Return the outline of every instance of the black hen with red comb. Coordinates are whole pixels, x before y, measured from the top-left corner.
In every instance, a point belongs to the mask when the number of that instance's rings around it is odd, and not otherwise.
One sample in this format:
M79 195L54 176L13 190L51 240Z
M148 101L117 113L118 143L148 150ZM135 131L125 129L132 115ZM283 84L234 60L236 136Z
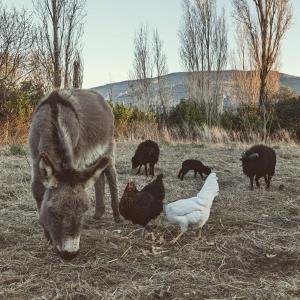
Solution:
M163 175L159 174L156 179L149 184L144 187L141 191L138 191L134 182L133 181L129 181L125 189L120 201L119 208L121 214L126 220L130 220L133 224L138 224L144 227L153 219L157 218L163 210L163 201L165 197L165 191L163 181Z

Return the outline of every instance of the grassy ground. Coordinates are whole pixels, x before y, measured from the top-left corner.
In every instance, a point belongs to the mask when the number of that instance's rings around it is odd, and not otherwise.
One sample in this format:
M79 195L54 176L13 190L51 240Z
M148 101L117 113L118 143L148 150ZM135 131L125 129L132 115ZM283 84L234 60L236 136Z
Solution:
M300 299L300 148L296 146L289 147L281 146L276 148L278 156L277 173L272 183L270 192L261 188L250 192L248 179L242 175L239 157L242 147L235 147L212 145L161 145L161 157L155 173L163 172L165 176L166 197L168 201L194 195L201 187L203 183L200 178L194 179L192 173L188 174L182 183L176 177L182 161L187 158L197 158L213 167L219 177L220 195L214 203L210 218L203 231L204 238L200 241L194 241L195 232L190 231L175 246L167 243L177 234L177 228L167 223L162 216L152 225L153 234L147 236L147 240L141 240L136 230L138 227L128 223L114 224L107 191L107 210L101 222L92 219L94 198L91 190L91 203L82 234L80 255L71 262L66 262L59 258L47 243L38 224L35 203L30 192L30 168L25 156L11 155L7 147L1 147L0 153L0 299L7 299L272 299ZM151 180L143 175L135 176L130 169L130 159L137 145L122 143L117 146L117 168L119 176L119 189L120 196L129 177L133 178L140 187Z

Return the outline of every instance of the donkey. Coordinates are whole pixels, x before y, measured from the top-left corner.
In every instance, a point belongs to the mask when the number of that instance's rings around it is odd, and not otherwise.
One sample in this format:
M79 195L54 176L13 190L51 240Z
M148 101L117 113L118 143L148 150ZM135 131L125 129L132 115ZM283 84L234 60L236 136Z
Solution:
M96 198L95 218L101 218L105 210L104 199L105 175L109 183L113 215L116 222L121 222L118 206L117 174L115 167L114 150L115 146L114 139L114 118L110 107L100 94L91 90L73 89L75 90L60 90L54 91L41 100L33 116L29 134L29 140L32 162L32 192L37 204L39 215L39 221L43 228L46 237L53 245L64 259L71 259L77 255L79 250L80 235L84 212L88 209L88 198L85 188L94 185Z

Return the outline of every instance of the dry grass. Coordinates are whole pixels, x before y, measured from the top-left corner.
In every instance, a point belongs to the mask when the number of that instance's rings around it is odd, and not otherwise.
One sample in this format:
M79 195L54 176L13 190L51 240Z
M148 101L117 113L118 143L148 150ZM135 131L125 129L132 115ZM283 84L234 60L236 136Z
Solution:
M27 120L23 120L13 119L5 122L1 122L0 125L0 145L13 144L22 144L27 143L30 124L31 123Z
M37 220L35 204L30 192L30 168L24 156L7 156L8 147L0 148L0 248L0 299L300 299L300 211L299 207L300 199L300 167L299 162L300 150L298 146L277 146L278 160L277 173L273 180L271 190L257 189L253 192L248 189L249 181L242 175L238 157L243 147L190 144L170 145L162 144L160 161L155 173L163 171L165 176L166 196L168 201L182 197L194 195L202 185L201 178L193 179L192 174L188 174L182 183L176 177L182 159L196 157L214 168L218 175L221 193L214 203L210 219L203 230L204 238L200 241L194 241L194 231L189 231L179 243L173 246L167 243L176 233L177 228L167 223L161 215L153 227L153 233L144 241L137 236L137 227L128 223L114 224L108 199L106 213L101 221L96 221L92 218L94 197L91 192L91 204L83 229L80 255L71 262L62 261L47 244ZM130 168L130 158L137 144L119 143L117 149L117 166L119 177L120 195L130 175L141 186L150 181L149 177L132 175ZM284 185L283 190L279 190L280 184Z
M177 128L159 127L159 125L155 123L150 123L138 122L130 126L120 126L116 125L116 137L122 141L138 141L147 139L160 140L170 144L187 143L220 143L224 144L241 143L261 143L262 139L262 135L257 132L248 132L246 136L241 132L230 130L226 130L217 126L210 128L206 126L199 127L195 126L192 130L187 125L182 128ZM286 130L279 130L269 138L269 143L285 143L294 144L295 140L292 134Z
M139 141L147 139L160 140L168 144L189 143L220 143L224 144L241 143L261 143L262 139L262 135L257 132L251 132L247 133L247 136L240 132L230 130L226 130L220 127L214 127L210 128L206 126L200 127L196 127L192 130L187 126L180 128L175 128L161 127L155 122L136 122L132 124L115 123L115 137L120 141ZM15 144L23 144L28 142L28 134L30 125L30 121L14 119L0 124L0 145ZM277 144L284 143L295 144L295 138L292 133L286 130L281 130L274 133L268 142Z

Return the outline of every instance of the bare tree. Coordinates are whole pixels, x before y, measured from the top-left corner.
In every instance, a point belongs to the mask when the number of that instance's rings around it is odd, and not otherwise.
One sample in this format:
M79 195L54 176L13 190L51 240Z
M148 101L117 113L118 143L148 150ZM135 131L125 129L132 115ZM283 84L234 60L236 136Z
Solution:
M282 39L291 24L292 16L292 8L289 0L254 0L250 1L254 4L254 16L251 12L251 8L249 4L249 0L233 0L237 21L245 26L249 45L256 64L256 67L259 72L260 83L259 94L259 107L262 109L264 125L263 132L263 138L266 142L268 132L267 127L272 115L267 111L268 101L270 99L270 95L268 95L268 80L272 70L277 66L280 53L280 47Z
M236 23L236 50L232 52L231 59L231 65L233 70L234 70L232 78L232 87L231 92L232 98L236 100L236 105L244 104L253 105L257 105L259 101L260 81L260 76L259 69L257 69L257 65L251 49L251 45L247 36L247 30L244 24ZM267 78L266 90L269 99L274 99L280 93L280 78L278 72L271 71Z
M182 23L179 31L180 47L180 57L183 65L186 70L190 73L186 81L186 85L189 93L189 97L194 101L197 101L204 104L204 78L205 64L204 53L203 32L202 28L199 23L200 16L197 12L195 5L191 0L183 0L182 6L183 8L183 12Z
M63 83L64 87L69 87L71 75L72 65L75 59L76 53L79 47L79 41L82 34L85 4L85 0L33 0L35 12L39 19L39 24L37 32L37 46L42 66L54 88L60 88L62 84L62 78L64 78Z
M15 84L27 78L30 74L32 70L31 63L31 56L32 46L34 42L33 33L33 29L31 23L31 16L25 9L19 10L15 8L8 9L0 3L0 81L2 94L0 101L0 108L1 110L6 101L6 89Z
M211 114L208 119L209 120L208 124L211 126L212 118L216 118L223 109L223 95L222 72L226 66L227 60L228 49L227 34L227 29L225 19L225 11L226 10L222 9L222 14L218 17L214 7L212 7L211 13L216 15L212 19L212 35L213 33L212 42L212 49L210 49L211 55L211 67L208 68L209 72L213 69L215 74L214 85L214 89L209 86L209 90L211 94L211 104L210 113ZM207 51L206 56L208 57L209 53Z
M249 46L246 29L243 24L236 24L235 32L236 50L231 52L231 66L234 71L232 75L231 84L231 99L235 101L235 106L239 106L241 104L254 105L258 102L259 88L259 73L256 69L256 64Z
M77 51L75 55L75 58L73 64L73 87L76 88L80 88L82 87L83 77L83 65L81 57L79 52Z
M163 42L160 38L157 29L153 29L152 49L153 61L154 71L154 75L157 79L158 91L159 106L161 107L161 113L162 111L164 121L166 120L167 114L170 104L170 92L168 84L165 76L167 75L168 71L166 54L163 51Z
M38 28L37 37L37 45L41 59L40 60L47 74L49 80L55 88L60 88L61 84L61 67L62 46L64 30L64 25L63 18L65 2L64 0L44 0L38 1L33 1L36 13L40 20L40 24Z
M198 24L198 16L194 5L191 4L191 0L183 0L182 9L183 7L183 14L181 27L179 31L180 47L180 57L185 68L189 71L193 72L197 72L201 71L200 66L204 66L204 52L203 45L201 42L203 38L201 34L203 32L197 28Z
M85 17L85 8L86 0L73 0L67 2L66 9L66 16L65 20L66 26L66 34L64 40L64 48L65 54L64 58L65 62L64 67L64 87L69 87L70 83L71 73L71 64L79 64L81 66L78 79L80 79L79 84L80 86L80 80L82 83L82 78L79 77L83 75L82 71L82 62L79 54L80 46L80 39L83 33L83 21ZM75 74L72 75L75 77Z
M280 50L280 45L283 37L291 24L292 16L292 10L290 0L232 0L235 8L235 15L238 21L245 26L248 40L251 47L252 54L255 60L260 77L259 105L263 106L268 97L267 92L267 80L269 74L278 61ZM254 14L251 13L250 1L254 4Z
M139 29L135 34L134 41L134 53L133 70L131 76L134 81L131 87L132 92L138 103L143 110L147 110L150 105L150 88L152 73L151 50L150 46L149 37L149 31L147 25L141 25Z
M216 0L183 0L183 21L179 30L180 46L180 54L181 60L186 70L191 73L187 81L187 85L189 93L189 97L193 100L198 102L204 107L206 112L208 125L212 125L212 120L218 116L223 102L221 73L226 64L227 54L227 32L224 11L219 17L216 8Z

